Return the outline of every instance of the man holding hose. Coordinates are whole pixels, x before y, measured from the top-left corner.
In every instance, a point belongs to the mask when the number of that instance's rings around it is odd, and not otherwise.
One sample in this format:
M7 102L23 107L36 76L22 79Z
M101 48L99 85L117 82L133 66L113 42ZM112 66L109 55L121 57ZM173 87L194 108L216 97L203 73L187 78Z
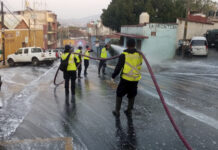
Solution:
M106 64L106 60L100 60L100 61L98 69L98 74L100 77L101 68L102 70L102 74L105 75L106 73L105 72ZM107 56L107 52L109 49L110 45L108 44L107 44L103 47L105 48L102 48L101 52L101 56L99 56L103 59L105 59L109 56Z
M116 106L114 112L113 110L113 115L117 117L121 116L120 115L120 110L122 101L122 97L126 95L127 93L128 101L128 106L126 110L123 112L128 116L130 116L134 105L135 98L137 94L138 83L141 78L141 74L140 72L142 64L142 57L137 51L135 48L135 40L133 39L129 39L127 42L127 50L123 50L125 51L120 55L118 63L112 75L112 80L113 82L115 78L121 71L120 79L121 77L116 93L117 94L116 101Z

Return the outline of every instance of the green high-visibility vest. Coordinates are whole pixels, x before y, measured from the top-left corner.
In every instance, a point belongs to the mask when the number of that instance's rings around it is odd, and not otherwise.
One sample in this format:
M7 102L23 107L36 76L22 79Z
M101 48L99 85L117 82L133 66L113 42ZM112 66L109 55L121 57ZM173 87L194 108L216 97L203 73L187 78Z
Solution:
M142 60L142 56L138 53L136 52L132 54L131 53L123 52L122 54L126 55L125 56L125 62L121 77L126 80L129 81L139 81L141 78L141 74L140 70L141 72Z
M107 58L107 51L105 47L101 50L101 58Z
M89 50L86 50L84 54L87 56L90 56L90 54ZM84 60L90 60L90 58L86 57L84 57Z
M76 71L77 70L76 63L75 64L74 59L75 55L73 54L71 54L71 56L69 58L67 69L67 71ZM69 53L64 53L61 55L61 59L63 60L67 59L67 55L68 57Z
M82 62L81 61L78 54L77 56L76 54L77 62L78 63ZM81 52L81 50L79 49L74 52L80 54Z

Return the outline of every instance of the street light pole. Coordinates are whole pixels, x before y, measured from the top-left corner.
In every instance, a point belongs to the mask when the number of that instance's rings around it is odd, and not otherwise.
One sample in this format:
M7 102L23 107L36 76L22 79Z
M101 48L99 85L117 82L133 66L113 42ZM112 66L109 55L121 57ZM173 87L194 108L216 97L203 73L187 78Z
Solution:
M2 49L3 61L3 65L5 65L5 38L4 25L4 12L3 7L4 5L2 0L1 3L1 15L2 13L1 20L2 34Z

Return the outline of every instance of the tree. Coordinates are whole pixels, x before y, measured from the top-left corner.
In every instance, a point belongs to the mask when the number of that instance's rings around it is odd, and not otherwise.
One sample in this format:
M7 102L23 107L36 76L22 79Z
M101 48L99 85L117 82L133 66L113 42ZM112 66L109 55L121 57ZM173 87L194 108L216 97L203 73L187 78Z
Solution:
M145 10L144 5L145 7L145 1L147 0L111 0L113 1L109 4L108 8L103 10L103 15L102 13L101 18L102 20L104 25L111 28L112 29L118 31L120 31L120 27L123 25L130 25L137 24L139 20L139 15Z
M139 17L142 12L148 12L150 15L150 21L153 22L163 23L172 22L176 22L177 17L183 17L183 19L186 15L186 4L187 0L112 0L107 9L104 9L101 18L104 25L114 30L119 31L120 31L120 27L123 25L129 25L138 24L139 22ZM214 7L214 3L210 0L191 0L191 10L193 10L207 14Z

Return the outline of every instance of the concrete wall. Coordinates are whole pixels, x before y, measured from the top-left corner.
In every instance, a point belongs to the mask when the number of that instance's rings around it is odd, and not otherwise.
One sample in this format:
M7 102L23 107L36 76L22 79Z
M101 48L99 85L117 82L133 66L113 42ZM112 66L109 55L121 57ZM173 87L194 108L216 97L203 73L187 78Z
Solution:
M135 26L136 27L129 27L125 26L121 28L121 33L126 33L130 34L139 35L146 36L146 26L139 27Z
M31 39L29 39L29 30L6 30L5 33L5 49L6 59L8 55L13 53L17 51L17 50L23 46L22 43L24 43L27 45L24 46L34 46L34 36L32 35L36 34L36 40L35 38L36 47L42 47L43 49L44 44L43 35L43 31L41 30L31 31L30 34ZM28 39L28 42L26 44L25 42L25 39ZM2 43L2 41L0 37L0 43ZM1 58L0 58L1 61L3 59ZM1 34L0 36L1 37Z
M212 24L207 24L192 22L188 22L187 38L187 39L191 39L194 36L202 36L208 31L206 30L218 29L218 23L214 23L214 25ZM177 33L177 41L183 39L184 29L185 22L186 21L182 20L177 19L178 28Z
M162 61L166 60L171 59L174 57L176 48L177 25L178 24L160 24L150 23L152 24L148 24L142 27L122 27L121 31L122 33L131 34L135 34L139 35L148 36L148 39L141 39L141 48L142 52L146 55L150 62L154 64L156 63L160 63Z

